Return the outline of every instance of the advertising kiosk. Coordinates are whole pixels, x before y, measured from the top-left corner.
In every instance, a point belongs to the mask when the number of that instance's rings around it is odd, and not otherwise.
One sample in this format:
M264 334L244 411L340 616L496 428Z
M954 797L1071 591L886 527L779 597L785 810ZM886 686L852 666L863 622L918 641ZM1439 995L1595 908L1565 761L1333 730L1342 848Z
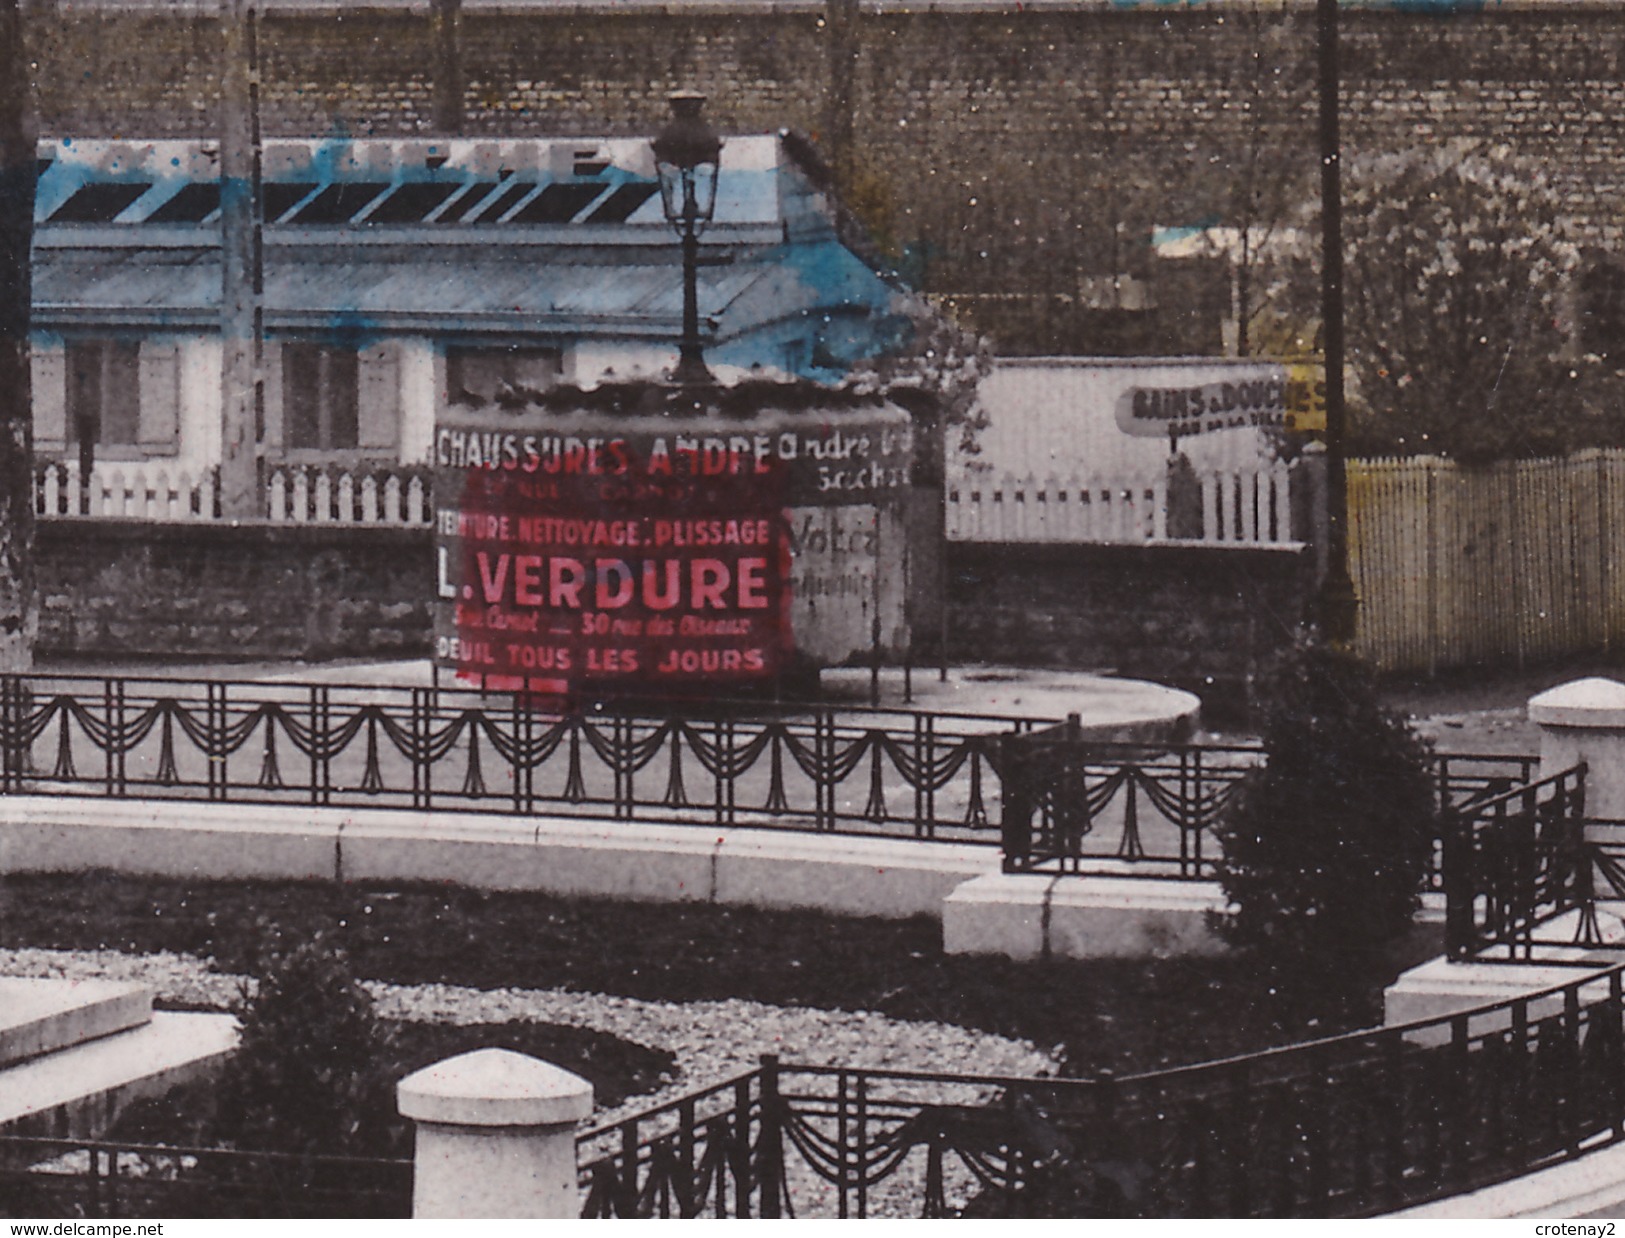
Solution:
M554 389L501 403L444 409L435 431L437 596L435 646L437 665L468 684L553 696L715 696L807 678L823 667L903 656L908 644L907 603L910 568L907 511L915 438L911 416L884 396L800 383L750 382L734 387L667 387L649 383Z

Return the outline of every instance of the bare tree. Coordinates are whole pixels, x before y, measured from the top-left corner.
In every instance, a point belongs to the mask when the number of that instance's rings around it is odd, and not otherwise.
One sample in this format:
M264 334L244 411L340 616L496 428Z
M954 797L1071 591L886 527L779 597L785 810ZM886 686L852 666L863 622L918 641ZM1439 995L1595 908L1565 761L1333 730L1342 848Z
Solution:
M1244 138L1240 163L1231 179L1226 210L1236 232L1232 302L1237 356L1283 351L1280 329L1269 331L1273 315L1264 268L1292 246L1289 221L1294 207L1312 182L1312 168L1306 161L1284 162L1282 152L1308 149L1303 139L1313 90L1304 51L1308 44L1308 31L1289 10L1253 4L1239 10L1231 19L1242 23L1251 52L1240 76L1240 106L1245 115Z
M1227 73L1221 89L1208 97L1206 114L1188 133L1189 151L1174 194L1165 179L1151 178L1137 191L1142 199L1135 208L1162 230L1158 248L1166 260L1159 284L1183 277L1198 298L1199 329L1212 326L1214 278L1221 273L1228 282L1223 331L1225 352L1239 356L1306 354L1315 343L1276 301L1281 282L1277 267L1294 259L1300 246L1300 204L1315 192L1313 28L1296 9L1266 0L1227 6L1213 20L1224 25ZM1195 261L1206 269L1175 274L1182 264Z
M0 0L0 671L12 672L29 669L39 619L33 557L34 530L30 363L31 272L30 263L36 176L36 141L31 94L32 75L26 51L21 0Z
M912 388L929 394L937 408L942 431L961 451L974 456L979 450L978 435L987 423L987 414L980 401L980 383L994 367L991 343L973 331L958 325L949 315L917 292L899 291L893 307L900 330L895 346L879 357L858 362L853 374L857 386L877 389Z
M1442 454L1466 460L1549 454L1612 439L1618 432L1618 380L1595 359L1576 355L1569 297L1580 254L1564 229L1565 213L1542 168L1495 148L1442 147L1351 161L1346 174L1345 237L1351 449L1366 454ZM1312 280L1298 280L1297 298L1308 303Z

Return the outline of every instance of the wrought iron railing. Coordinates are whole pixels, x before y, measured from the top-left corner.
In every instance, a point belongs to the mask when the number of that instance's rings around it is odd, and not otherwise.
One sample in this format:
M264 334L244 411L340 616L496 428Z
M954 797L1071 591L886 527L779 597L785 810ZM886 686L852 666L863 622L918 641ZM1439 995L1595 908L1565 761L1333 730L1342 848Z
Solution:
M1129 745L1096 743L1038 718L767 703L634 703L562 709L555 703L457 688L57 675L0 676L0 794L67 794L221 802L427 809L769 827L1002 845L1009 871L1101 872L1194 878L1211 877L1217 850L1210 833L1235 781L1262 759L1259 748L1240 745ZM1464 804L1528 780L1534 759L1451 754L1438 759L1440 795Z
M584 1193L582 1216L591 1218L680 1217L782 1217L785 1198L777 1062L768 1056L759 1069L583 1135L578 1143L579 1176Z
M1217 1062L1117 1079L1068 1080L782 1065L768 1057L759 1069L582 1135L577 1146L585 1216L944 1216L1273 1217L1368 1216L1477 1189L1625 1139L1625 964L1535 994L1411 1024L1365 1031ZM408 1215L410 1162L0 1137L0 1215L39 1217L348 1217Z
M1534 782L1541 761L1537 756L1517 755L1451 753L1435 753L1434 764L1439 805L1463 806Z
M411 1161L331 1156L301 1156L262 1152L0 1136L0 1216L42 1218L180 1219L185 1218L403 1218L411 1216Z
M1085 862L1099 860L1099 834L1116 839L1110 854L1128 869L1152 857L1173 862L1175 876L1209 876L1217 852L1210 836L1237 781L1263 759L1258 746L1220 745L1157 747L1083 742L1073 722L1064 725L1002 739L1001 766L1006 776L1002 808L1002 845L1006 872L1080 872Z
M1525 997L1417 1023L1366 1031L1234 1059L1122 1079L1050 1080L780 1065L768 1058L761 1069L582 1138L581 1175L588 1216L900 1216L1359 1217L1471 1191L1625 1137L1624 966Z
M1039 724L1024 718L762 704L708 704L697 714L676 706L627 703L566 710L546 701L445 688L59 676L0 677L0 793L49 793L235 802L383 807L602 817L723 825L769 825L811 830L997 843L998 737Z
M1185 877L1211 877L1220 851L1212 835L1238 783L1265 760L1258 745L1152 745L1106 744L1084 739L1075 717L1064 724L1002 737L999 761L1003 782L1001 829L1004 867L1007 872L1073 873L1111 871L1102 860L1118 860L1118 871ZM1529 782L1539 761L1535 757L1440 753L1434 760L1438 803L1462 808ZM1436 840L1425 883L1428 890L1442 890L1442 841Z
M1586 839L1584 763L1544 779L1451 807L1445 814L1443 871L1446 906L1447 951L1452 959L1496 957L1506 961L1563 962L1563 947L1601 945L1596 913L1594 886L1594 848ZM1541 929L1568 915L1574 919L1565 936L1541 935Z

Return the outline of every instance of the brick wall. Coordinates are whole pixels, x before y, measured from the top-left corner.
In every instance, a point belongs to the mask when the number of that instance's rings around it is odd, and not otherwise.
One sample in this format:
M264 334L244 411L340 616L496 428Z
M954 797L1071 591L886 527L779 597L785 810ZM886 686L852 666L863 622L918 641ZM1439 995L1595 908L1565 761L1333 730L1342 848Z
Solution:
M41 604L40 653L108 658L320 659L348 656L427 656L435 578L428 530L162 525L132 522L43 521L39 527L36 551Z
M665 119L665 94L678 85L707 90L722 128L754 132L792 126L824 140L851 129L851 149L831 151L849 198L910 275L947 297L1010 352L1185 351L1216 348L1216 309L1164 278L1155 311L1103 309L1085 280L1150 270L1149 226L1235 220L1237 199L1253 188L1313 192L1313 16L1305 6L1262 14L1243 4L1125 8L1083 2L1073 9L859 12L832 0L828 10L800 5L728 13L588 5L513 12L465 11L460 20L465 132L476 134L651 134ZM1600 245L1620 242L1615 204L1625 173L1625 130L1612 122L1625 104L1625 11L1580 3L1439 13L1359 10L1345 14L1344 136L1352 154L1462 137L1500 141L1554 169L1574 216ZM49 8L32 17L43 131L50 135L210 135L218 35L212 20L97 5ZM430 13L360 8L322 16L272 12L262 19L266 133L382 135L428 132L439 63Z
M1271 655L1290 642L1313 582L1309 555L1299 550L1225 547L952 543L949 556L950 660L1115 672L1168 684L1200 695L1208 723L1239 721L1245 716L1253 679Z

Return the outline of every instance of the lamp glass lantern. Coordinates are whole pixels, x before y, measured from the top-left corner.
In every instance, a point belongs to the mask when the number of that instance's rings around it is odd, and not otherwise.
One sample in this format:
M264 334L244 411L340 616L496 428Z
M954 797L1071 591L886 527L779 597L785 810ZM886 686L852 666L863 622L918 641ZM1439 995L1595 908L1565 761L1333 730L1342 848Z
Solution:
M675 377L679 383L710 382L713 378L705 364L699 332L697 294L698 239L714 216L721 141L703 115L705 95L684 90L669 97L673 118L652 143L665 218L679 236L683 249L684 306L683 331Z

